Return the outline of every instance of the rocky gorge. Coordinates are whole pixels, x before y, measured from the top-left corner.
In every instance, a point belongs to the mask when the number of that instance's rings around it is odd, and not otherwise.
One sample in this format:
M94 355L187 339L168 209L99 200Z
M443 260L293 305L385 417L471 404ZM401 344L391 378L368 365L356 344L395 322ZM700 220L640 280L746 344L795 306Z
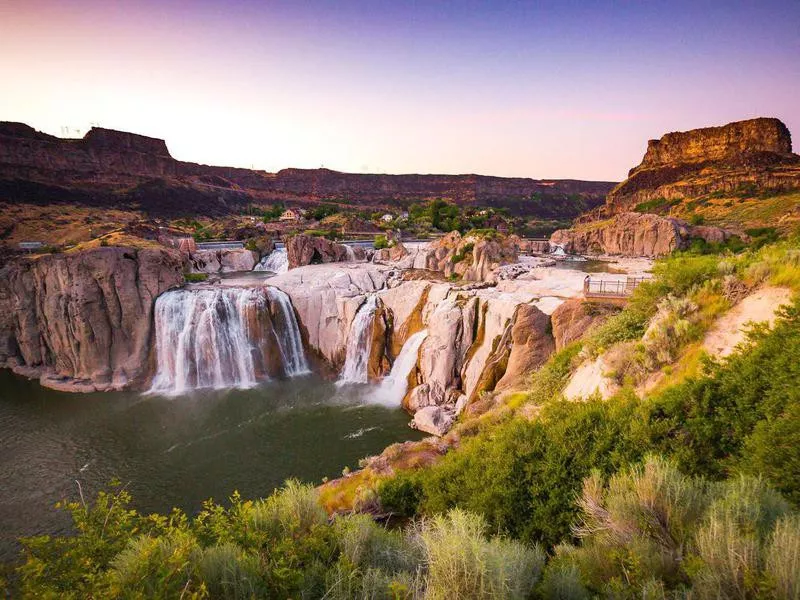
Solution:
M250 386L269 378L295 376L312 370L351 384L389 380L380 400L403 406L414 417L413 426L440 436L460 413L487 392L513 389L529 371L541 365L573 325L558 317L558 306L582 292L583 272L553 268L551 260L529 258L520 263L515 238L462 237L455 232L433 243L406 248L399 243L367 260L367 251L300 235L286 243L290 263L306 263L280 274L259 278L235 276L211 282L184 284L184 271L197 268L198 256L166 248L100 248L15 261L4 266L0 295L0 344L2 364L49 387L73 391L150 389L158 393L178 394L204 387ZM518 267L512 279L496 277L509 264ZM221 251L245 255L250 250ZM235 271L240 262L227 258Z

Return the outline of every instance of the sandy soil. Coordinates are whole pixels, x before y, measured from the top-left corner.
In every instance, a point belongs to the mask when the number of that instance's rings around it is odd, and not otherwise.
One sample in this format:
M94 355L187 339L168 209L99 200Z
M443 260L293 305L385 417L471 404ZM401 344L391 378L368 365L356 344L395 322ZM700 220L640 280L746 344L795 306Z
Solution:
M788 303L792 294L790 289L776 287L765 287L754 292L746 297L717 321L708 332L703 343L703 347L709 354L720 357L725 357L732 353L738 344L744 340L749 323L767 322L771 325L775 319L775 313L780 306Z

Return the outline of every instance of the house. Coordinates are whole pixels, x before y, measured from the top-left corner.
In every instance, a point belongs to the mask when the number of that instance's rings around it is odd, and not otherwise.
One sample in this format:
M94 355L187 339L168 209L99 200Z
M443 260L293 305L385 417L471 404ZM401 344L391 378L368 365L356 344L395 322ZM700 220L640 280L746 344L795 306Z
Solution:
M291 209L287 209L280 215L279 220L282 221L296 221L300 219L300 214L296 211Z

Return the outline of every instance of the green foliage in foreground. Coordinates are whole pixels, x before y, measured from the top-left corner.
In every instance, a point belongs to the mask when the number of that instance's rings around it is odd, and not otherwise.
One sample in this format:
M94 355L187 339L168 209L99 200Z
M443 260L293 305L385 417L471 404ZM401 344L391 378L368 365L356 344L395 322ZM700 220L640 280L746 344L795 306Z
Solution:
M67 503L79 535L57 538L41 537L24 540L26 563L19 568L22 596L35 598L327 598L343 600L353 598L436 598L441 600L467 598L528 598L544 567L545 555L541 549L491 535L481 517L458 510L414 523L403 531L388 531L364 515L341 516L329 521L313 488L291 482L264 501L249 502L234 496L228 508L208 502L201 513L191 520L178 510L168 516L142 515L128 507L132 498L124 491L101 493L93 504Z

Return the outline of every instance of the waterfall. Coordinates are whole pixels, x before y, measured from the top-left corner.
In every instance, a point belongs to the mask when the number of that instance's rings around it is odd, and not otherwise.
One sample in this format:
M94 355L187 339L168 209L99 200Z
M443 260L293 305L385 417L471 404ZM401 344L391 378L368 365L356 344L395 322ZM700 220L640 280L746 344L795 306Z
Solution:
M345 248L347 260L349 262L355 262L356 260L355 250L349 245L345 244Z
M275 288L224 288L220 289L181 289L167 292L158 297L154 310L157 369L150 391L154 393L179 394L200 388L253 387L260 379L268 379L270 371L292 375L308 372L308 368L294 311L285 293ZM276 307L275 315L270 314L271 305Z
M282 334L278 336L279 345L283 359L283 364L287 375L291 376L310 373L309 367L302 344L302 339L293 306L288 295L280 289L273 287L268 287L268 292L277 305L279 312L283 321Z
M553 244L553 248L550 253L556 256L566 256L566 253L562 245Z
M372 339L372 329L375 313L377 309L377 297L371 294L357 311L351 324L348 336L345 363L339 381L341 383L368 383L368 367Z
M270 271L278 274L288 272L288 256L286 248L276 248L268 255L262 258L258 264L254 267L253 271Z
M399 405L407 392L409 375L417 363L419 350L427 335L427 330L422 330L409 337L404 344L392 367L391 372L381 382L379 386L370 397L375 401L383 404L395 406Z

